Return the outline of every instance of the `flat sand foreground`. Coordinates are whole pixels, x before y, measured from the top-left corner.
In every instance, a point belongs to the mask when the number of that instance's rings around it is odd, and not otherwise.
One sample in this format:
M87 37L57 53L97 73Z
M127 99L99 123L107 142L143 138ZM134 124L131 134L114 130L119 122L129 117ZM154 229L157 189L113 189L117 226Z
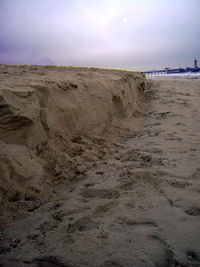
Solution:
M1 251L0 262L5 266L132 266L200 266L200 137L200 80L149 80L147 84L144 114L138 111L134 112L134 117L128 116L120 126L119 136L116 137L117 126L109 130L104 139L97 139L106 151L106 141L112 153L98 159L94 166L89 166L83 171L79 168L79 179L56 187L54 194L47 203L29 211L29 213L8 224L1 226ZM75 141L79 143L86 140L80 137Z

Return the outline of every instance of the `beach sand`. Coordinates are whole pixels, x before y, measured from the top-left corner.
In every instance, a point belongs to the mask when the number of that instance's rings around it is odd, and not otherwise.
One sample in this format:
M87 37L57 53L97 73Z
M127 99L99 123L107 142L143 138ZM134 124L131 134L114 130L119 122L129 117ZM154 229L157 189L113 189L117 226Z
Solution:
M2 66L5 78L1 75L1 105L4 109L1 131L1 163L0 167L3 179L1 184L2 200L1 252L0 259L2 266L190 266L200 266L200 115L200 80L150 80L146 82L141 74L123 71L77 68L23 66L26 72L22 74L22 67Z

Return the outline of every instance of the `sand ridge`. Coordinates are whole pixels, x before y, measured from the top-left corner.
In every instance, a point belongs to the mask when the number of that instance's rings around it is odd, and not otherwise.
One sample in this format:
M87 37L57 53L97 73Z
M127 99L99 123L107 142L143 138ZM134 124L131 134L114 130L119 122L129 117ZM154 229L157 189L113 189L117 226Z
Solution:
M113 140L105 139L105 134L112 130L114 124L142 110L144 100L145 80L141 74L127 71L111 70L92 68L59 67L53 66L8 65L0 65L0 106L0 157L1 161L0 168L1 175L0 196L2 217L18 218L28 215L30 211L37 209L43 202L54 196L54 186L63 182L68 183L80 178L87 169L119 147L118 143L114 145Z

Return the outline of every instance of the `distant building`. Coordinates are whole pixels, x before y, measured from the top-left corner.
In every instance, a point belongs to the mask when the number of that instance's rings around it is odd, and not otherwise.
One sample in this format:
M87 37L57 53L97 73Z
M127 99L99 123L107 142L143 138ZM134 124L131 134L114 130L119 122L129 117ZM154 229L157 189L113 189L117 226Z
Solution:
M194 68L198 68L197 65L197 59L195 57L194 62Z

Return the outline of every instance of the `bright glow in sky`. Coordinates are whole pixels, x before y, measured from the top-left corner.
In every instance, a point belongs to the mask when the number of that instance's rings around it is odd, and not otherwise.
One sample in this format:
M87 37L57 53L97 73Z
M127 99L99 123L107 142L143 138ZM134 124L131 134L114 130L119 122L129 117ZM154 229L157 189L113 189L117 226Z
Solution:
M137 70L144 70L168 67L180 67L193 66L193 60L196 56L200 64L200 29L199 31L200 19L199 13L200 7L200 0L86 0L0 0L0 63L21 64L44 64L90 66L109 67L130 69Z

